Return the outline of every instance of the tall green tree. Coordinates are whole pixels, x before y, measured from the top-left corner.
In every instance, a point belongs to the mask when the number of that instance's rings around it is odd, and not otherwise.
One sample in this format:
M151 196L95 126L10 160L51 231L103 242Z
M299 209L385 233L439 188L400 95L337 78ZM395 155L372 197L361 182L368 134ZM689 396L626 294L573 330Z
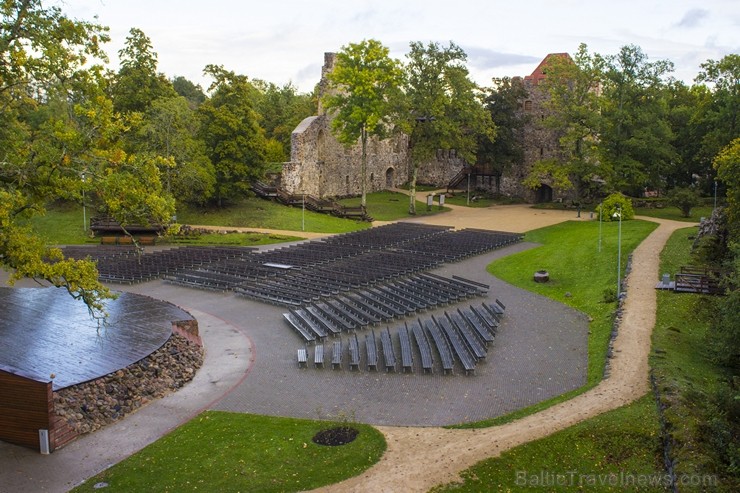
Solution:
M566 56L553 56L549 58L546 70L547 76L541 88L549 94L543 105L547 110L547 116L542 124L559 136L559 157L537 162L524 183L534 188L539 186L544 177L548 177L559 189L574 189L577 199L588 198L598 190L596 184L603 180L605 172L603 163L599 162L597 148L601 123L601 107L600 90L604 74L604 60L599 54L591 54L585 44L581 44L573 58Z
M98 281L94 263L63 258L60 250L48 247L29 225L32 217L43 213L48 202L60 199L79 201L84 189L96 196L102 210L110 213L124 225L134 222L160 221L171 216L174 202L161 189L155 159L128 154L121 148L121 138L127 127L105 92L107 88L101 67L93 62L106 59L100 44L108 40L107 30L99 25L70 19L57 7L46 8L40 0L0 2L0 150L0 265L12 271L11 280L27 277L43 280L65 289L73 296L85 302L93 314L100 315L105 298L111 297L110 291Z
M215 79L209 89L211 97L198 108L202 123L201 136L205 143L206 153L215 168L215 200L219 207L223 206L224 200L231 199L248 190L251 182L263 176L265 165L266 141L263 130L258 123L259 117L254 108L253 96L256 90L246 77L227 70L220 66L208 65L203 72Z
M394 104L398 101L403 74L400 62L389 57L389 49L376 40L371 39L345 45L337 54L335 68L327 75L330 91L324 95L323 106L333 114L332 129L339 141L348 146L355 145L359 139L361 146L361 205L366 206L367 166L367 142L369 137L374 136L382 138L388 134L394 121Z
M114 78L111 91L116 110L123 113L132 112L144 113L154 100L163 97L174 97L176 93L170 81L162 74L157 72L157 54L154 50L150 39L144 32L136 28L132 28L129 33L124 48L119 51L120 68Z
M182 76L177 76L172 79L172 84L173 88L177 94L187 99L192 109L197 109L198 106L206 100L206 95L202 87L198 84L196 84Z
M616 189L634 194L640 194L646 186L655 189L664 189L664 177L667 169L676 159L676 153L671 144L673 137L668 120L668 106L662 90L664 83L663 78L673 70L672 62L662 60L650 62L647 55L637 46L629 45L621 48L617 55L606 57L607 64L603 88L602 123L599 135L600 161L605 168L611 170L610 181Z
M706 192L710 192L714 175L711 156L706 156L703 144L710 125L706 115L712 102L712 96L707 87L703 85L695 85L690 87L679 81L671 81L666 87L665 92L669 110L668 119L674 136L672 144L676 152L676 158L667 169L665 177L667 188L695 186L697 176L702 178L699 187Z
M181 202L204 203L213 195L215 183L215 171L212 164L206 154L205 143L200 137L200 121L197 114L191 107L191 103L183 96L168 98L161 98L154 100L144 115L140 133L141 151L148 152L156 156L172 158L159 170L163 177L165 189Z
M410 184L411 195L409 213L416 214L416 202L415 197L417 173L421 164L432 159L438 149L454 149L467 163L475 163L479 137L492 141L495 133L489 112L484 109L481 99L482 93L470 78L466 64L467 56L461 48L453 43L445 47L433 42L426 44L412 41L405 66L405 111L397 123L409 132L409 150L412 169Z
M260 125L265 131L265 137L273 144L267 144L274 149L267 161L272 162L283 162L289 160L291 149L291 134L301 121L307 117L315 114L317 103L313 95L299 93L296 87L290 83L281 86L260 80L254 80L253 84L257 90L255 108L260 117Z
M723 182L726 187L727 202L728 204L727 209L730 227L734 240L740 244L740 137L737 137L720 151L714 160L714 166L717 172L718 178Z
M707 110L706 118L708 128L702 142L704 158L711 159L717 155L722 149L733 141L740 133L740 54L730 54L717 61L709 60L701 65L702 70L696 78L696 82L707 84L712 96L712 101Z
M521 132L525 124L530 120L526 114L518 109L528 94L521 78L494 78L492 87L485 89L485 97L484 104L496 129L496 137L492 140L487 136L481 136L478 143L477 163L488 166L495 172L496 184L496 192L500 194L500 186L502 174L523 163L524 155Z

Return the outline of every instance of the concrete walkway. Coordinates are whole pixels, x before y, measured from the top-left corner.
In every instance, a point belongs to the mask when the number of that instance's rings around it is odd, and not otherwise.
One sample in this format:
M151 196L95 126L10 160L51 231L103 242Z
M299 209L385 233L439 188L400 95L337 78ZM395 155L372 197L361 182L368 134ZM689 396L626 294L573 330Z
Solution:
M190 313L197 318L206 351L204 364L193 380L180 390L155 401L123 419L94 433L86 435L49 455L43 455L29 449L0 441L0 493L66 492L87 478L122 460L207 409L244 380L253 360L253 355L247 334L241 328L228 323L213 314L190 309Z

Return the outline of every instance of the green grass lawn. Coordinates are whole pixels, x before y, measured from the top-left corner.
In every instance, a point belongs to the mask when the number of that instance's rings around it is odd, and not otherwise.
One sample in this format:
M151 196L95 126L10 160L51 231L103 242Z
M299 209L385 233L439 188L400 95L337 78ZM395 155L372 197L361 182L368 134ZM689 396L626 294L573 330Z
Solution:
M488 197L478 197L475 193L471 192L471 200L469 204L466 192L462 191L454 194L446 195L446 202L452 205L482 208L489 207L499 203L493 199Z
M680 209L672 206L666 206L661 208L649 207L635 207L634 210L636 215L687 222L699 223L701 217L710 217L714 208L710 206L702 206L693 208L689 218L682 217ZM577 210L568 203L542 203L533 205L534 208L543 209L568 209ZM593 211L597 211L599 204L584 204L582 210L582 214L587 214Z
M210 208L180 207L177 212L177 221L182 224L234 227L246 227L263 228L293 231L299 236L305 223L305 231L324 233L342 233L360 230L370 227L369 223L335 217L327 214L322 214L296 207L285 206L274 202L254 197L249 197L236 204L220 209L214 207Z
M208 411L118 464L91 478L72 491L79 493L97 491L95 484L108 483L102 491L127 493L170 492L288 492L308 490L338 482L361 473L379 460L387 446L382 434L370 426L365 425L273 417L213 411ZM360 433L352 443L339 446L323 446L312 443L312 438L317 432L338 425L355 427Z
M39 232L48 244L55 245L99 244L100 239L92 237L83 231L82 211L68 205L55 205L49 209L45 215L33 219L32 224L35 230ZM190 237L166 237L159 240L158 245L218 245L241 246L254 246L294 241L301 239L299 231L293 236L258 233L235 233L225 234L211 233Z
M691 209L690 218L682 217L681 212L678 208L674 207L656 208L635 208L635 214L638 215L680 221L698 223L702 217L710 218L713 208L708 206L702 206Z
M436 198L431 211L427 211L426 202L426 193L420 193L417 188L416 216L409 215L409 196L401 193L388 191L377 192L371 193L366 195L366 206L368 214L375 220L382 221L391 221L432 214L449 211L451 209L444 207L440 209ZM353 197L338 201L343 205L355 207L361 205L361 197Z
M489 265L488 270L492 275L521 288L546 296L586 313L591 318L588 353L589 357L587 386L499 418L461 425L461 427L476 427L496 425L527 415L568 399L597 384L602 379L616 302L604 302L604 291L609 290L616 291L618 223L602 223L601 251L599 253L599 222L571 221L529 232L525 236L525 241L540 243L539 247L500 259ZM658 226L654 223L634 220L622 222L622 276L631 251ZM547 270L550 275L550 283L535 283L532 276L536 270Z
M369 223L335 217L310 211L305 211L305 217L301 208L290 207L252 197L232 206L221 209L214 208L210 209L185 207L178 211L178 221L182 224L187 224L232 227L252 227L295 231L295 235L287 236L263 234L204 234L197 238L166 238L160 243L215 245L233 245L252 246L290 241L301 238L302 225L305 221L305 231L332 233L341 233L354 231L370 227ZM46 214L33 219L31 223L34 228L49 244L56 245L94 244L99 243L99 239L90 237L89 231L84 231L83 209L79 204L59 203L49 206ZM90 215L94 212L89 207L85 214L89 224Z
M568 493L576 491L613 492L629 491L652 492L662 492L669 491L659 483L665 480L665 474L662 464L662 453L656 405L652 395L647 395L631 405L617 409L575 425L550 436L515 448L503 453L500 457L485 460L463 472L463 483L453 483L435 488L433 492L494 492L535 491ZM644 480L657 484L641 487L638 482Z
M85 232L85 221L82 219L86 217L88 225L91 211L88 209L84 215L81 205L69 203L60 203L49 206L45 215L34 217L31 221L32 226L45 240L48 244L55 245L73 245L89 243L99 243L99 240L91 238L89 232Z
M544 295L586 313L592 320L589 341L589 363L588 382L594 384L601 380L608 340L610 335L615 303L604 303L604 291L616 289L618 240L618 223L605 223L601 224L602 238L599 252L599 222L579 222L571 221L529 232L525 236L525 241L540 243L542 246L501 259L490 265L488 271L498 278L522 288ZM622 226L621 262L622 276L630 253L658 226L654 223L643 221L623 221ZM532 274L539 269L548 270L550 277L549 283L534 283Z

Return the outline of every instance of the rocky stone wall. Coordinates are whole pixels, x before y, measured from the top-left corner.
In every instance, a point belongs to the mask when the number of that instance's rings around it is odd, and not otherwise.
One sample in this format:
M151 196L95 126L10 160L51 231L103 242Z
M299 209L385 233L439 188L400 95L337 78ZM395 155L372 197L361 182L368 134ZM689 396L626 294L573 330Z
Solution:
M439 150L434 160L423 164L419 169L417 175L417 184L434 186L440 188L445 188L450 181L465 165L465 161L459 156L455 150Z
M362 149L359 143L350 147L341 144L331 132L329 118L323 115L306 118L294 131L291 137L291 161L283 164L281 186L290 193L304 193L320 197L335 197L359 195L362 189L361 176ZM407 148L407 137L403 135L390 139L369 138L366 150L367 156L366 191L370 192L399 187L408 180Z
M194 377L197 369L202 365L204 354L202 347L177 334L173 334L161 348L142 360L126 368L92 381L65 388L54 392L54 413L64 420L78 435L94 431L135 411L152 400L163 396L182 387Z

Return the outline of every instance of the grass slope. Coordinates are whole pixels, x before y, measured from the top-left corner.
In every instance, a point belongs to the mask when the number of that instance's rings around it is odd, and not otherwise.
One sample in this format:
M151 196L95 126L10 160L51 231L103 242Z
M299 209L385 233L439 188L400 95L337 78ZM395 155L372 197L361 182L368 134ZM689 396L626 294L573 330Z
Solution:
M604 290L616 291L618 239L618 223L603 223L600 227L598 222L571 221L532 231L525 235L525 241L540 243L539 247L497 260L488 266L488 271L493 275L516 286L549 297L583 312L590 316L589 355L587 386L500 417L462 425L458 427L482 427L502 424L533 413L570 398L596 385L602 378L616 303L604 301ZM644 221L624 221L622 225L622 277L629 255L636 246L656 228L657 224ZM536 270L547 270L550 275L549 283L535 283L532 276Z
M325 233L344 233L369 228L370 224L349 219L344 219L303 209L299 207L290 207L266 200L250 197L223 209L211 208L179 207L177 217L179 223L186 224L230 227L263 228L293 231L299 236L305 222L305 231Z
M710 428L706 424L713 419L712 408L708 405L723 380L732 378L725 370L712 362L712 356L706 344L715 298L697 294L681 294L670 292L659 292L656 325L653 335L653 351L650 357L650 363L660 395L662 405L673 443L671 452L676 464L676 475L687 475L702 480L707 475L722 479L711 490L716 491L739 491L740 478L721 477L722 472L716 468L718 450L712 445ZM688 228L677 231L670 239L661 255L661 272L675 273L681 265L691 264L690 247L697 228ZM681 492L706 491L705 484L693 485L689 484L681 486Z
M448 211L451 209L444 207L440 209L438 205L438 200L435 198L434 204L431 210L427 211L426 204L426 193L420 193L417 188L416 203L416 216L409 215L409 196L401 193L388 191L377 192L371 193L366 195L366 208L369 215L376 221L391 221L407 219L413 217L435 214ZM361 197L354 197L340 200L341 205L355 207L361 205Z
M618 223L602 223L601 228L601 251L599 251L599 223L571 221L526 233L525 241L539 243L543 246L501 259L491 264L488 269L491 274L518 287L546 296L586 313L592 320L589 341L589 359L588 382L595 385L602 377L606 352L611 330L615 304L604 302L604 293L608 290L616 290L618 241ZM622 223L621 252L621 273L623 277L629 255L658 225L643 221L626 221ZM549 271L550 279L549 283L534 283L533 278L534 271L543 269Z
M361 473L379 460L386 447L382 434L370 426L349 424L361 432L353 442L340 446L321 446L312 442L312 438L317 432L333 426L348 424L212 411L208 411L125 460L90 479L72 491L79 492L97 491L95 484L106 483L105 492L182 492L201 491L225 493L232 492L287 492L307 490L338 482Z
M662 468L661 446L656 405L651 395L647 395L631 405L608 412L536 441L515 448L504 453L499 457L483 461L463 472L463 483L453 483L435 488L433 492L476 492L491 491L502 492L525 491L569 492L578 491L619 492L624 491L665 492L666 478Z

